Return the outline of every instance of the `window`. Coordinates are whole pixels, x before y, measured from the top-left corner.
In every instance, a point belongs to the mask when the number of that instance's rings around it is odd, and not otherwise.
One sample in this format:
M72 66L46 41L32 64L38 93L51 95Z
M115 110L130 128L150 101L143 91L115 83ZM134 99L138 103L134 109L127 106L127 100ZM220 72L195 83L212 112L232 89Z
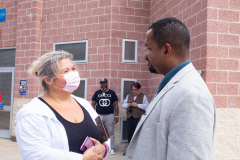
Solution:
M122 79L121 86L121 101L123 102L126 97L130 92L131 94L131 87L132 83L138 81L135 79Z
M15 56L16 48L14 47L3 47L5 48L0 48L0 59L1 57L0 63L0 67L15 67Z
M87 79L85 78L81 78L79 87L78 88L78 89L73 92L73 95L86 99L87 84Z
M125 63L137 63L137 54L138 42L137 40L123 39L122 42L122 62Z
M127 119L125 118L121 118L120 125L120 142L123 143L128 143L128 136L127 123Z
M88 40L81 40L83 41L78 41L64 42L54 43L54 51L63 50L69 52L69 53L73 54L74 58L73 61L76 63L87 63L88 49Z

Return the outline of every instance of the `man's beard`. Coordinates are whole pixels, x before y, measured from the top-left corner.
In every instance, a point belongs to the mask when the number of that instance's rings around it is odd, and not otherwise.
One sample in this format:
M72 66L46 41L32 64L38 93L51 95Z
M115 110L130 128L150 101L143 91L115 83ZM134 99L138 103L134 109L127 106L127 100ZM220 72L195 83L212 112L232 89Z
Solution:
M107 89L107 87L102 87L101 89L102 91L106 91Z
M151 73L158 74L156 70L152 65L147 56L146 57L147 62L148 60L148 64L149 70Z

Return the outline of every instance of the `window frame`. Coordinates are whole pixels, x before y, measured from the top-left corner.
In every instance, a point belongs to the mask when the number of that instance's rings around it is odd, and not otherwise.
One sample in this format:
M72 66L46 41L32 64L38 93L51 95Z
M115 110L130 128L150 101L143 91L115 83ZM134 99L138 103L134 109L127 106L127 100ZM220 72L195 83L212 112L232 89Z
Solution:
M123 96L124 88L124 82L127 81L132 81L137 82L137 79L133 79L123 78L121 80L121 102L123 103L125 97L123 97L124 95Z
M138 44L138 40L128 39L122 39L122 63L124 63L137 64L137 58ZM135 59L133 60L125 60L125 42L135 42Z
M63 42L59 42L53 43L53 50L56 51L56 45L61 44L66 44L81 43L86 43L85 56L85 60L73 60L74 63L78 64L87 63L88 61L88 40L82 40L78 41L73 41Z

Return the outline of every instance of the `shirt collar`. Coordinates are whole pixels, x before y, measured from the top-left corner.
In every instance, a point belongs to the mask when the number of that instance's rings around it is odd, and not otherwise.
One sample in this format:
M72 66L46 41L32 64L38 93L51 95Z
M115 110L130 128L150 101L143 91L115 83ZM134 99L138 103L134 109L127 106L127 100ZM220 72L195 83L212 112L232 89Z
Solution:
M174 68L169 72L168 72L161 82L158 87L157 94L161 91L164 86L170 81L172 77L174 77L176 73L177 73L183 68L191 62L189 61L185 61L187 62L184 62Z

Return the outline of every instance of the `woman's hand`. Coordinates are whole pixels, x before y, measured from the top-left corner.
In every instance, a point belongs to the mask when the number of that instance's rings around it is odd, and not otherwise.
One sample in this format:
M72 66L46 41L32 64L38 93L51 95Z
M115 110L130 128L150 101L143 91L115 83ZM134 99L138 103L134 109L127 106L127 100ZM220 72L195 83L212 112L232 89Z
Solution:
M95 139L93 138L91 138L92 142L96 145L94 147L96 148L94 148L96 153L99 155L102 155L100 156L104 157L106 150L105 146Z
M96 146L92 146L92 147L86 150L83 155L83 160L103 160L103 156L98 154L96 151L96 149L97 151Z

